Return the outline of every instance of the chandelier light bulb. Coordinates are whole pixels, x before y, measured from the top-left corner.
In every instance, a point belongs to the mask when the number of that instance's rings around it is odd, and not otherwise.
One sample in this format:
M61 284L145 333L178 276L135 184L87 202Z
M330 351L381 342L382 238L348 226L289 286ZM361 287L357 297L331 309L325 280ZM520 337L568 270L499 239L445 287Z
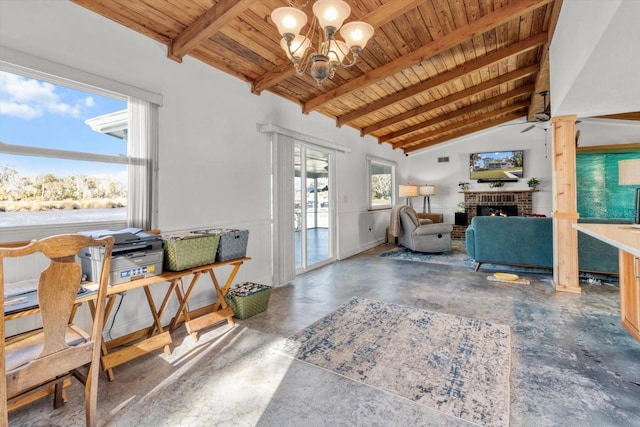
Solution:
M287 56L290 60L299 61L302 59L307 49L311 47L311 41L306 37L302 35L298 35L290 42L290 46L288 46L287 40L283 38L280 42L280 46L285 52Z
M330 63L335 63L336 66L341 63L349 50L345 42L341 42L343 41L332 39L328 47L326 42L322 44L322 49L327 52L326 55L329 59Z
M334 7L330 7L323 12L323 15L326 20L334 21L336 20L338 16L338 12L337 11Z
M320 25L326 32L328 27L333 32L337 31L342 25L344 21L351 13L351 8L347 3L341 0L319 0L314 3L312 10L318 20Z
M271 18L277 27L280 34L286 39L292 39L299 34L302 28L307 22L307 15L302 11L292 7L282 7L274 10L271 14Z
M287 28L288 29L292 29L296 27L297 23L297 21L294 16L288 15L287 15L283 18L282 22L283 26Z
M347 45L350 49L355 47L359 51L363 49L374 33L374 29L370 24L359 21L355 21L346 24L341 28L340 33Z

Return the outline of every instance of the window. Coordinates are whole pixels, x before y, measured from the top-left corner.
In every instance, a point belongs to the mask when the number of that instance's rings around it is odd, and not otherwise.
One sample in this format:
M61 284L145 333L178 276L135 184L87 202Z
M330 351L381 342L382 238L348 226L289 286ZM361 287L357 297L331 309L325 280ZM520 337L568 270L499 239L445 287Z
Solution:
M112 229L127 227L151 228L154 222L152 204L154 192L157 136L157 105L143 100L50 74L3 63L0 72L0 220L3 241L39 238L55 233L107 228Z
M373 210L389 208L392 206L395 171L395 164L381 160L372 158L367 158L369 178L368 182L369 184L369 209Z

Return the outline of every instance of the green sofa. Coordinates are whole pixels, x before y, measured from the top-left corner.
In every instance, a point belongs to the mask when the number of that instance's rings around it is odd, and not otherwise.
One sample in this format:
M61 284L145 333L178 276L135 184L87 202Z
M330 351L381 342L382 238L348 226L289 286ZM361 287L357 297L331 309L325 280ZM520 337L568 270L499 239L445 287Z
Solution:
M479 216L473 218L471 223L466 231L465 242L468 255L476 261L476 272L483 263L517 265L553 269L553 223L551 218L513 216L513 217ZM585 272L612 274L618 275L618 250L610 245L578 231L578 262L580 271ZM582 219L578 222L623 223L631 222L623 220Z

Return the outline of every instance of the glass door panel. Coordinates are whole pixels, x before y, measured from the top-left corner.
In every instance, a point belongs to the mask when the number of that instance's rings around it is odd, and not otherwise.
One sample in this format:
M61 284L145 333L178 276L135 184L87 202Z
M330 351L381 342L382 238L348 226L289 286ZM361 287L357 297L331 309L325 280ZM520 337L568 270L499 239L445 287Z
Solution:
M331 258L331 212L330 207L329 154L320 150L306 147L302 144L296 144L294 157L295 161L295 168L294 187L296 191L295 199L296 261L296 271L305 271L310 266Z

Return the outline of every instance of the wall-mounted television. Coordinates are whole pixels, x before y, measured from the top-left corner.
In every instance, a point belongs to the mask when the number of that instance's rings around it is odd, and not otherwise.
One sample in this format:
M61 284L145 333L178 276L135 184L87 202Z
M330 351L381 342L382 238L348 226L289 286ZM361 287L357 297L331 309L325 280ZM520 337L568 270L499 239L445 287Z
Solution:
M488 182L497 181L516 182L518 179L523 178L524 150L513 150L509 151L485 152L474 153L470 154L470 179L480 182Z

